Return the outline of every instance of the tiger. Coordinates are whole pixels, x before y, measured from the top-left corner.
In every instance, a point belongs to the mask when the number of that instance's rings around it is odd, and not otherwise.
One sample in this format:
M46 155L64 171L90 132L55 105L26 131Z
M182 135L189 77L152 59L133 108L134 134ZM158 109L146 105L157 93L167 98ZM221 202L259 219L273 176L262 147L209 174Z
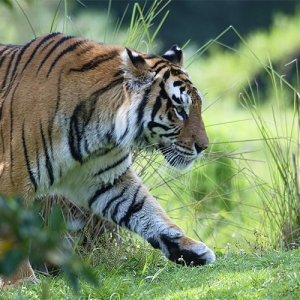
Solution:
M203 97L191 81L189 75L183 66L183 52L176 44L162 55L147 54L127 47L105 44L79 37L54 32L38 37L23 46L0 44L0 193L7 196L21 195L25 206L46 196L61 196L103 218L142 236L154 249L160 249L165 257L178 264L183 259L186 264L195 266L213 262L216 258L214 252L202 242L187 237L182 229L171 220L155 198L143 184L132 165L132 153L134 149L160 152L167 163L175 169L182 170L190 168L195 160L201 157L209 143L201 113ZM2 277L2 286L27 281L38 282L29 260L24 260L11 277Z

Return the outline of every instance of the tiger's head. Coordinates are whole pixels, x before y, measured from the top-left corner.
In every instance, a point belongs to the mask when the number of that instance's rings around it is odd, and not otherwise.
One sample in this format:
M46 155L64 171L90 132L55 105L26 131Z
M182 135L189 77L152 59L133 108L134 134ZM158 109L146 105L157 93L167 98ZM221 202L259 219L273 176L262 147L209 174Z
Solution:
M169 164L176 168L184 169L190 167L196 159L200 157L208 145L208 140L201 114L202 104L202 98L200 93L194 86L190 80L187 72L183 67L183 54L181 49L175 44L171 49L161 56L149 55L127 49L123 51L122 55L124 66L123 74L126 80L126 88L131 93L132 108L135 113L137 127L135 139L136 143L141 147L148 149L153 148L160 150Z

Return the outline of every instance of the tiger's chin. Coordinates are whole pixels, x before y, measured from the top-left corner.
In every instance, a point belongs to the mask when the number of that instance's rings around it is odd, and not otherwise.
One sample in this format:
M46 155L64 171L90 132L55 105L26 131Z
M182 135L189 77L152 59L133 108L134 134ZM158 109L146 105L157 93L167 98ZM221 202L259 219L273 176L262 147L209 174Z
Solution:
M173 151L167 150L164 149L166 148L159 148L165 159L169 164L169 165L175 169L182 171L184 171L190 169L193 165L195 161L198 157L192 156L185 156L181 155L174 150Z
M136 145L136 150L142 149L146 151L148 153L153 153L157 151L160 151L163 155L165 159L166 162L173 168L177 170L182 171L189 170L193 165L196 160L198 160L201 155L196 155L185 156L181 154L172 146L166 146L162 144L156 143L150 144L148 140L148 138L146 142L144 139L140 139Z
M174 157L171 157L164 155L165 159L169 164L169 165L175 169L182 171L189 170L193 165L195 161L195 159L188 159L190 158L180 156L175 154Z

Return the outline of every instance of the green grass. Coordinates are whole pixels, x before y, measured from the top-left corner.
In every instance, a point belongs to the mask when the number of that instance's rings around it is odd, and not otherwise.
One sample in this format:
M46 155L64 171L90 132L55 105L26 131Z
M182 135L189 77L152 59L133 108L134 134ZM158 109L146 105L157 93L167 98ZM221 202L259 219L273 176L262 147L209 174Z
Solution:
M141 245L139 249L135 249L133 253L116 256L106 252L105 258L95 269L99 282L99 286L94 287L82 282L79 294L74 294L64 276L60 275L54 281L49 277L39 276L41 283L37 285L30 285L0 293L0 299L134 299L246 299L300 299L300 250L286 252L268 251L261 254L245 254L242 249L236 249L234 253L229 249L226 254L220 254L215 263L201 267L190 267L177 265L167 261L160 256L160 252Z

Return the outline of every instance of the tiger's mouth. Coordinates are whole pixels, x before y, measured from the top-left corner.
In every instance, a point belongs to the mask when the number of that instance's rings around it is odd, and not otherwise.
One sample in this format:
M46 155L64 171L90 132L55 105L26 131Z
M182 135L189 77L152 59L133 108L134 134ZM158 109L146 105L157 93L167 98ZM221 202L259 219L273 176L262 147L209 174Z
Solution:
M160 150L164 157L167 162L173 167L181 170L188 169L192 166L194 162L198 157L194 155L189 155L183 154L179 151L177 150L175 145L173 144L170 146L159 145L158 149Z

